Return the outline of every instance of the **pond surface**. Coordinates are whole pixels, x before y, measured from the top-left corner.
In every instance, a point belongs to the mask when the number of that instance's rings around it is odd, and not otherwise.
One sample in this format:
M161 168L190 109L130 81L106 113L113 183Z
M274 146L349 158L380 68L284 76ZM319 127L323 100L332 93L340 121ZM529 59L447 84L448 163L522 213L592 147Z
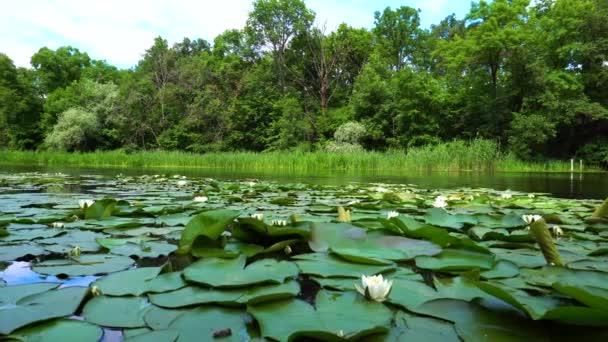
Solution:
M597 174L413 174L394 176L375 174L308 175L161 170L156 175L136 170L38 170L13 169L0 171L0 340L6 335L14 339L52 341L70 336L79 341L200 341L364 340L369 341L434 340L448 341L509 340L607 340L608 333L608 210L597 209L608 191L605 175ZM385 279L361 278L381 274Z
M498 172L494 173L480 172L405 172L401 174L397 172L367 172L363 173L321 172L315 174L272 171L268 172L253 172L226 170L204 169L148 170L134 169L79 169L71 168L25 167L0 167L0 172L60 172L72 175L86 174L113 177L118 174L133 175L139 175L160 173L165 174L178 174L194 177L211 177L223 180L229 180L249 178L287 183L292 182L298 182L310 184L335 185L342 185L354 182L367 183L411 184L424 188L437 189L451 189L459 187L488 188L499 190L512 190L528 192L541 192L550 194L555 197L572 198L604 199L608 193L608 173L583 173L535 172L531 173L515 172Z

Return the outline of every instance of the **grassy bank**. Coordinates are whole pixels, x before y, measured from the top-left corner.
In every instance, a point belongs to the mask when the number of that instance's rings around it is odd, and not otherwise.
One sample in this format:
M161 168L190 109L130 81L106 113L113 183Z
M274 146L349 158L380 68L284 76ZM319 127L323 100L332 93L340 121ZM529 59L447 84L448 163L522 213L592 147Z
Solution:
M267 153L233 152L198 154L183 152L157 151L146 151L134 153L127 153L123 151L103 151L87 153L11 151L0 151L0 165L27 165L60 167L129 168L169 169L182 168L209 168L233 170L247 170L316 171L327 170L362 171L421 171L425 170L436 171L500 171L541 172L566 172L570 170L570 162L554 161L539 163L524 162L509 154L502 154L496 145L489 141L478 140L468 143L457 141L434 146L411 149L407 151L365 152L350 154L319 152L271 152ZM595 167L584 171L601 171Z

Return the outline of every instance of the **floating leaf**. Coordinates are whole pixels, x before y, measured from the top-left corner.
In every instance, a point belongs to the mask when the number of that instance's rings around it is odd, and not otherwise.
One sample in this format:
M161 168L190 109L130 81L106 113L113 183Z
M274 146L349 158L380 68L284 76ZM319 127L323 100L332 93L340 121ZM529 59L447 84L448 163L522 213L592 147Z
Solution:
M98 254L89 254L69 259L58 259L48 260L34 264L31 270L43 274L59 275L78 276L104 274L123 270L129 267L133 264L133 260L129 257Z
M109 327L131 328L142 327L146 325L143 318L145 313L150 306L144 298L138 297L110 297L102 295L93 298L84 306L82 315L86 321L96 324Z
M277 261L273 259L265 259L259 260L245 267L246 257L242 255L233 259L208 258L200 260L189 266L184 271L184 276L186 280L203 284L215 287L234 287L264 283L282 283L288 278L292 278L297 275L299 270L294 263L285 261Z
M34 294L19 299L13 307L12 305L0 307L0 334L8 334L19 328L35 322L72 315L77 309L87 293L88 289L83 287L68 287ZM12 288L10 287L2 287L0 291Z
M306 302L296 299L277 301L256 305L248 305L248 310L258 321L262 335L279 341L287 341L297 336L313 338L324 340L337 338L339 334L348 339L358 339L374 333L387 332L392 316L390 309L380 303L367 300L359 294L354 292L337 293L322 290L316 295L315 308Z
M208 241L217 241L229 224L241 213L233 210L214 210L201 213L191 219L184 229L180 240L178 253L182 254L189 253L193 245L197 239L204 239Z
M281 284L262 285L253 287L230 289L218 289L189 286L178 290L149 296L152 303L158 306L169 308L175 308L188 306L198 304L215 303L229 305L235 305L251 303L257 303L294 297L300 292L300 288L297 282L293 281L288 281L287 283Z

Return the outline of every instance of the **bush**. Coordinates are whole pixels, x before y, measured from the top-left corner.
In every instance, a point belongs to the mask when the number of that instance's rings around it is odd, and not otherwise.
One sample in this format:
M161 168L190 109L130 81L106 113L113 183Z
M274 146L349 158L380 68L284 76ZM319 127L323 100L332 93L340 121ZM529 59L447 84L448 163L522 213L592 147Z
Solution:
M71 108L60 114L58 121L54 126L52 132L45 138L45 143L49 148L70 151L86 151L91 149L96 143L98 136L99 125L97 116L93 113L80 108Z
M365 126L357 122L351 121L345 123L338 127L338 128L334 134L335 141L339 143L358 144L360 140L366 133Z
M351 153L360 152L364 151L363 147L359 144L355 143L341 142L330 141L325 147L325 151L333 153Z

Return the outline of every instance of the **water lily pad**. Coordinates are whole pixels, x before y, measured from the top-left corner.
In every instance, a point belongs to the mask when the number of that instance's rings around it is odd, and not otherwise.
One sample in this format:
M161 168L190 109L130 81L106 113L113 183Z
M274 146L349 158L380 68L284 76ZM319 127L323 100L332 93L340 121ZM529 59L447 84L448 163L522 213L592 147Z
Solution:
M253 287L230 289L220 289L206 288L191 286L174 291L149 296L152 303L158 306L168 308L175 308L188 306L198 304L215 303L229 305L237 305L251 303L260 303L266 301L276 300L294 297L300 292L300 287L296 281L288 281L287 283L281 284L262 285Z
M549 341L548 336L538 327L532 324L527 320L512 313L496 312L475 304L464 301L449 299L440 299L429 301L416 308L415 312L447 320L455 323L455 328L459 336L465 341L477 341L481 340L492 341Z
M189 266L184 271L184 278L188 281L199 283L215 287L234 287L264 283L283 283L285 279L295 277L299 271L297 267L294 263L285 261L277 261L273 259L262 259L250 264L245 267L246 257L242 255L236 258L232 259L209 258L200 260Z
M104 274L123 270L130 267L134 262L131 258L123 256L117 256L98 254L88 254L70 259L58 259L48 260L34 264L31 269L38 273L44 274L57 275L78 276Z
M392 316L392 311L382 304L377 302L369 301L359 294L354 292L341 293L322 290L317 293L314 307L306 302L296 299L277 301L256 305L248 305L248 310L258 321L262 335L279 341L287 341L297 336L301 337L305 336L322 340L335 339L339 336L350 339L357 339L375 333L388 332Z
M385 236L373 237L369 236L364 241L353 241L345 240L337 243L330 248L331 251L346 259L358 262L377 264L385 263L385 260L398 261L403 261L412 259L419 256L432 256L441 253L441 248L433 243L423 240L417 240L396 236Z
M92 284L96 285L103 294L113 296L120 296L129 295L138 296L150 292L163 292L175 290L187 285L181 276L181 272L176 272L160 274L162 267L144 267L135 269L114 273L101 278Z
M0 334L8 334L17 329L32 323L45 320L72 315L76 311L80 304L84 299L88 289L83 287L70 287L60 289L47 291L20 298L14 305L0 307ZM4 290L12 287L5 287L0 290Z
M108 217L113 215L114 210L117 204L117 201L113 199L102 199L94 202L91 206L86 208L84 212L84 219L100 219Z
M430 208L427 212L424 218L426 223L432 225L440 227L448 228L460 231L467 225L473 225L477 223L477 219L473 216L468 215L464 214L449 214L446 210L439 208Z
M491 255L467 250L455 249L445 249L438 255L434 257L424 256L420 256L416 258L416 263L417 267L439 271L460 271L478 268L482 270L488 270L492 268L494 264L494 257Z
M20 329L11 333L10 338L31 342L53 342L60 341L66 342L99 341L104 331L99 327L83 321L68 319L56 319L45 322Z
M394 320L396 325L391 330L388 335L379 335L372 337L367 337L365 341L374 342L387 342L410 341L443 342L446 341L461 341L455 330L453 324L440 320L428 317L424 317L408 314L402 311L396 313Z
M12 261L27 255L36 256L42 255L46 253L45 249L36 244L30 243L15 245L8 245L0 246L0 262L5 261Z
M150 307L149 303L143 298L139 297L110 297L102 295L93 298L87 302L83 309L82 315L86 321L103 326L109 327L130 328L144 327L146 325L143 318L145 313Z
M162 330L158 331L151 331L136 335L125 338L123 342L139 342L160 341L177 341L179 336L180 336L179 331L175 330Z
M122 245L111 248L110 251L113 254L127 256L134 256L140 258L157 258L161 256L167 256L176 250L177 246L166 242L158 241L143 241L136 243L128 242Z
M189 342L206 341L212 341L216 340L220 341L239 342L252 340L248 333L243 311L235 309L203 306L187 312L179 316L170 323L169 330L174 330L179 332L179 341ZM227 336L218 338L213 337L220 332L231 333Z
M313 253L311 254L303 254L293 257L294 261L300 269L302 274L316 275L323 277L348 277L359 278L363 275L371 275L384 273L396 270L396 264L380 265L369 265L350 262L341 258L321 253Z
M189 253L193 245L197 239L203 239L209 241L217 241L229 224L233 222L235 218L239 216L240 212L232 210L214 210L201 213L191 219L184 229L180 240L178 252L183 254L185 253Z
M519 273L519 267L513 263L505 260L500 260L494 264L493 268L487 271L481 272L480 276L485 279L490 279L509 278L516 277Z
M0 307L4 305L11 304L15 304L21 299L34 294L41 293L57 288L60 285L56 283L36 283L30 284L9 286L3 287L0 291Z

